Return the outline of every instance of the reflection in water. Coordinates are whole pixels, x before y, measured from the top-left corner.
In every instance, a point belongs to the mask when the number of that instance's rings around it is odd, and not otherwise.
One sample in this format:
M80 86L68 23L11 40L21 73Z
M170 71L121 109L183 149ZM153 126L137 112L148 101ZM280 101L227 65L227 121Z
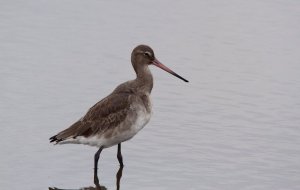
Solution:
M49 190L106 190L108 189L104 186L101 186L100 183L99 183L98 175L96 175L97 180L95 181L98 181L98 183L95 183L95 187L89 186L91 187L85 187L77 189L64 189L53 187L49 187ZM122 176L123 166L120 166L116 175L116 189L119 190L120 190L120 181Z
M104 186L99 187L101 188L97 187L99 188L95 187L85 187L77 189L62 189L54 187L54 188L49 187L49 190L106 190L108 189Z

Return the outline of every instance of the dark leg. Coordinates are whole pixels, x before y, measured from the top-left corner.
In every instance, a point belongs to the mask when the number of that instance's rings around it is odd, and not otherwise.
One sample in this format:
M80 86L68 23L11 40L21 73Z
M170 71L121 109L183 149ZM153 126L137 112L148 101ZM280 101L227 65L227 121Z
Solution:
M125 166L123 164L123 160L121 152L121 143L119 143L118 146L118 150L117 157L120 164L120 168L121 167Z
M103 149L103 147L100 147L98 151L96 153L94 157L94 182L96 186L96 187L100 187L99 181L97 173L98 167L98 162L100 155L100 154Z
M120 182L122 175L123 166L120 166L120 167L116 175L116 182L117 190L120 190Z

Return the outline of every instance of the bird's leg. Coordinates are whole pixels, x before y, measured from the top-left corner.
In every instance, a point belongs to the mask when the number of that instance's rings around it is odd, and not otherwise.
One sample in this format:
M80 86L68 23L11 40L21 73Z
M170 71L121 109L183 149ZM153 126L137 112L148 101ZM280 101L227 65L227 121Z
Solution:
M125 166L123 164L123 160L121 152L121 143L119 143L118 146L118 150L117 157L120 164L120 168L121 167Z
M100 187L99 181L97 173L98 167L98 162L100 155L100 154L103 149L103 147L100 147L98 151L95 153L94 160L94 182L96 186L96 187Z
M123 166L120 166L120 167L116 175L116 182L117 190L120 190L120 182L122 175Z

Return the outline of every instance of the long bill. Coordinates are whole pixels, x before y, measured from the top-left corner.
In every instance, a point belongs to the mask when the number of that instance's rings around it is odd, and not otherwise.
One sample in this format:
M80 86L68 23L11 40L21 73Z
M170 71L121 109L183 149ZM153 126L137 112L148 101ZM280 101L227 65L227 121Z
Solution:
M152 62L152 64L160 68L173 75L181 79L186 82L190 82L189 81L185 79L170 69L166 66L164 65L159 61L155 58Z

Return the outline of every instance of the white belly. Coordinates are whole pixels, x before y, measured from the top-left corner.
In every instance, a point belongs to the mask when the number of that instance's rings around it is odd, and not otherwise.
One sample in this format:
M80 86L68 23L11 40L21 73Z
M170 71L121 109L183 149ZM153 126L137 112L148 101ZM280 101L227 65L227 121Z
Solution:
M128 140L130 139L140 131L149 121L151 117L151 112L148 112L144 106L137 106L139 107L134 107L133 110L136 111L136 117L134 118L126 118L127 121L122 122L120 125L114 128L114 131L111 136L107 137L106 138L105 132L102 134L95 135L90 137L87 137L79 136L74 139L66 139L66 140L59 143L60 144L82 144L99 147L107 148ZM126 125L129 121L127 120L133 120L133 121L130 126L126 126Z
M149 121L152 115L152 108L149 93L147 97L149 101L148 100L149 105L146 105L148 107L148 111L145 106L145 105L141 104L135 104L131 106L132 113L135 113L131 115L129 114L128 118L126 118L127 122L122 123L125 125L125 128L121 123L119 127L116 128L116 135L115 135L111 138L107 139L107 144L106 142L103 146L106 148L120 143L126 141L130 139L140 131ZM130 126L126 128L126 123L129 121L132 121Z
M121 130L115 133L117 134L115 135L110 138L105 139L106 142L102 145L105 148L107 148L120 143L126 141L130 139L140 131L149 121L151 117L151 113L147 113L143 114L140 114L132 126L125 130Z

